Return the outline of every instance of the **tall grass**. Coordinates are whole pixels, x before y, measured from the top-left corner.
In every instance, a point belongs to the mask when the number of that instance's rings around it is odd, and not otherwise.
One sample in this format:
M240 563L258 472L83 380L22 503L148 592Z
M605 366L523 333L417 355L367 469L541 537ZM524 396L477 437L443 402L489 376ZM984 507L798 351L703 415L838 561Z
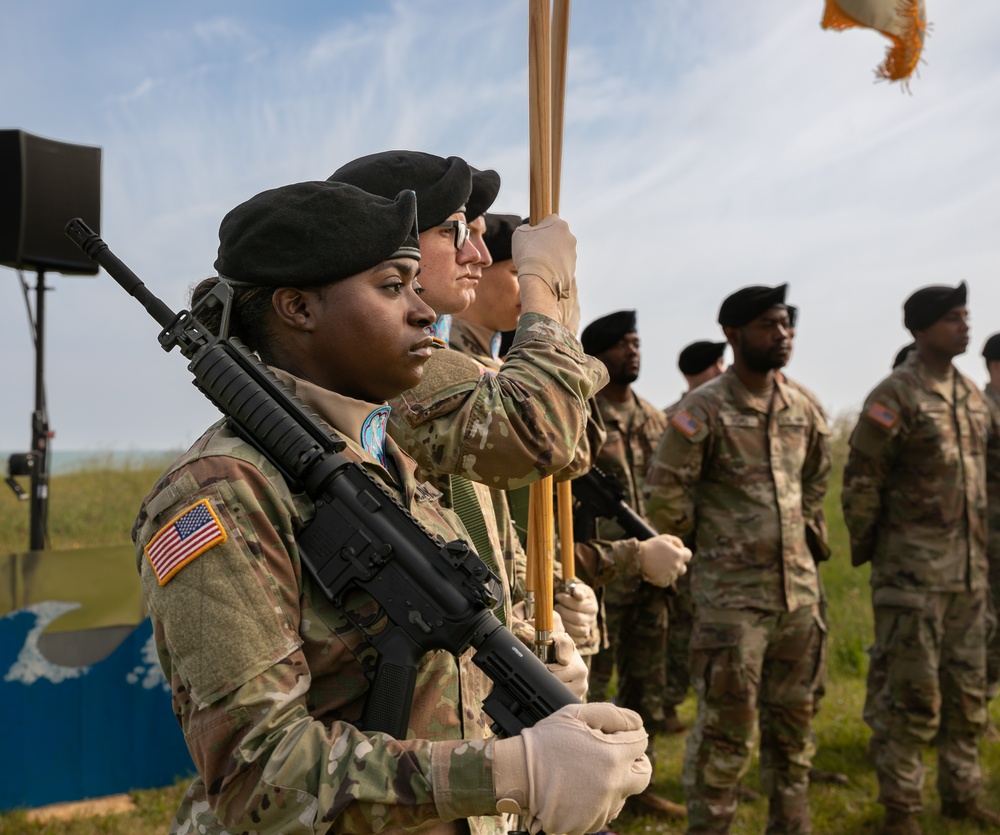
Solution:
M850 564L847 536L840 508L840 483L845 454L846 422L840 419L834 425L834 474L825 506L834 556L822 568L830 621L828 689L815 723L819 745L816 766L848 774L849 786L813 785L810 793L815 833L877 833L883 813L875 802L877 784L865 750L869 734L861 719L868 649L873 629L866 568L854 569ZM118 470L101 468L53 478L50 526L53 547L124 543L140 501L159 473L158 467ZM47 833L54 835L141 835L165 832L185 787L181 784L161 790L133 792L138 811L92 819L32 824L22 811L0 816L0 835ZM671 737L658 740L658 763L654 789L679 802L684 802L680 780L685 738ZM27 541L27 505L0 493L0 552L24 549ZM945 821L939 816L935 785L936 756L929 752L923 826L928 835L947 833L954 835L977 832L975 827ZM1000 743L988 739L982 745L982 762L986 780L985 803L995 808L1000 805ZM682 832L684 825L631 814L626 810L612 826L623 835ZM762 833L766 827L766 799L740 805L733 833ZM690 698L682 707L682 717L691 722L696 707ZM760 789L755 763L746 781L750 787ZM992 708L994 722L1000 721L1000 711L995 703Z

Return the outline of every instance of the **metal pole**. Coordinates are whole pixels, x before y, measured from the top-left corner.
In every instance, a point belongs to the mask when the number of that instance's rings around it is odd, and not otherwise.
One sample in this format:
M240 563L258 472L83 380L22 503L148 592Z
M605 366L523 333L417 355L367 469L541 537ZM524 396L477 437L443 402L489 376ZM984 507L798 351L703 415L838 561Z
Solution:
M35 551L45 550L47 536L48 466L48 452L49 430L45 400L44 371L44 326L45 288L44 271L39 270L37 274L35 316L35 344L36 356L35 379L35 409L32 416L32 442L33 464L31 469L30 524L30 550Z

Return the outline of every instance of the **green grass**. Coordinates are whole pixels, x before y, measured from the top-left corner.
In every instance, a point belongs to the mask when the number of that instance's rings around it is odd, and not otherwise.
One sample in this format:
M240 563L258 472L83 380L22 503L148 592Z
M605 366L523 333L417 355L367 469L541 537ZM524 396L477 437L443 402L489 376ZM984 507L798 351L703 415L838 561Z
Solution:
M872 627L867 570L850 567L847 538L839 505L840 475L843 466L844 426L835 424L835 470L826 506L833 556L821 569L829 603L829 670L827 693L815 724L819 742L816 767L847 773L851 781L848 787L817 785L809 789L815 834L878 833L883 811L875 802L876 781L865 751L869 734L861 719L868 648ZM140 499L154 482L159 468L99 469L53 478L50 526L52 547L64 548L125 542ZM184 789L184 783L162 789L132 793L138 811L96 818L38 824L28 822L22 811L0 816L0 835L47 833L54 835L142 835L165 832ZM657 791L679 802L684 802L680 780L685 738L672 736L658 741L658 765L653 784ZM27 541L27 503L17 503L10 494L0 493L0 553L24 549ZM921 821L927 834L971 835L977 828L944 821L939 815L935 787L936 756L928 750L924 814ZM988 740L982 744L982 763L986 781L983 802L995 809L1000 803L1000 742ZM621 835L683 832L683 825L625 813L613 825ZM761 833L766 827L766 799L740 805L733 833ZM693 698L682 706L682 717L690 722L695 714ZM745 782L759 790L756 760ZM1000 705L992 704L993 723L1000 724Z

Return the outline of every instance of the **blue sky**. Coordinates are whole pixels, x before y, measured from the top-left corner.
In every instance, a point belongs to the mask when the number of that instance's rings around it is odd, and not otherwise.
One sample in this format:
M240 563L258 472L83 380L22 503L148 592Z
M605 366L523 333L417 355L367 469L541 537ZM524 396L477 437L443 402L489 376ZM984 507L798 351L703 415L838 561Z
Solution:
M789 300L800 307L800 328L789 372L814 390L834 413L857 408L906 340L900 303L914 288L933 283L969 282L974 342L958 366L982 382L980 346L1000 325L1000 174L994 155L1000 128L1000 7L988 0L927 1L933 28L911 96L872 77L887 42L873 31L822 32L822 2L729 0L613 3L575 0L571 19L561 209L577 236L583 324L614 309L637 308L644 352L638 391L659 406L674 401L682 388L675 355L690 340L721 337L715 318L722 297L748 283L790 283ZM464 157L476 166L497 168L504 181L495 209L525 214L528 206L527 4L522 0L459 4L427 0L311 2L34 3L0 0L0 126L103 149L102 234L113 250L170 306L184 307L189 287L212 272L219 221L229 209L261 190L300 180L322 179L347 160L379 149L411 148ZM93 279L49 274L46 349L49 411L57 449L128 450L187 446L215 416L214 410L190 384L184 361L157 348L155 322L103 273ZM26 447L34 395L31 339L15 271L0 267L0 338L5 396L0 401L0 450Z

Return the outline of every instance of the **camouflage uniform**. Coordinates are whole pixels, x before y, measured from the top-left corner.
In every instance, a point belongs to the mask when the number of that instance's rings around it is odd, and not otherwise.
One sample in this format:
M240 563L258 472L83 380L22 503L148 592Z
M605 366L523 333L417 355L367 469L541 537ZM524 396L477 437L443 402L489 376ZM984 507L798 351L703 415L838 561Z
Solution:
M505 491L526 485L565 469L584 441L588 427L587 400L608 381L603 363L583 353L575 337L555 321L537 313L522 314L512 345L503 363L483 353L487 331L454 318L450 335L456 350L436 350L427 362L422 382L393 401L389 429L395 440L417 459L421 474L447 493L456 478L472 480L483 498L481 505L487 526L499 531L502 555L507 564L515 601L523 597L524 553L512 523ZM524 639L526 635L517 627L514 632Z
M182 833L256 832L260 833L412 831L502 833L508 828L502 817L471 817L495 814L491 735L481 705L491 685L466 652L459 658L437 650L421 659L406 740L363 733L351 724L361 716L374 654L341 610L330 604L302 569L294 537L314 516L314 506L305 495L292 493L273 466L220 422L169 467L145 500L133 530L144 591L152 616L160 661L172 685L174 707L199 775L185 796L171 831ZM388 438L385 442L386 468L351 440L369 407L277 372L324 419L341 430L348 443L345 453L386 486L429 531L449 539L469 537L455 515L437 505L438 491L413 479L413 462ZM201 498L209 501L228 537L160 584L142 547Z
M1000 613L1000 451L998 443L988 454L987 469L987 502L989 517L988 545L989 575L992 602L995 614ZM992 701L1000 691L1000 629L997 629L989 646L987 660L987 700ZM1000 432L1000 390L987 383L984 389L985 400L992 414L995 428Z
M690 676L690 644L693 630L694 608L691 593L691 573L684 573L675 584L675 593L667 597L668 617L668 627L666 661L666 688L664 692L664 708L667 715L676 715L676 709L686 698L691 685ZM680 410L681 399L663 409L667 422ZM687 547L692 547L694 543L686 540Z
M602 607L609 644L592 659L588 700L604 702L614 669L618 674L617 703L638 712L650 737L662 731L664 722L663 697L666 681L667 591L642 581L641 573L617 570L614 580L601 586ZM662 412L634 393L623 409L600 393L594 399L608 434L595 459L596 466L623 485L628 505L642 516L642 488L648 463L664 430L666 422ZM596 521L596 545L606 550L616 541L626 540L626 548L638 557L637 541L628 538L616 520L598 517Z
M459 475L494 488L507 490L523 486L567 468L587 425L586 401L608 382L604 364L584 354L576 338L555 321L539 314L529 313L521 316L513 343L500 371L486 374L481 365L457 351L436 351L426 364L422 382L393 401L390 430L426 472Z
M947 376L935 375L914 352L869 395L851 438L842 498L855 566L870 560L876 638L871 649L864 717L873 734L869 746L880 784L879 803L903 813L920 811L923 780L922 746L935 742L939 751L938 789L943 803L963 803L975 797L981 785L977 743L985 727L985 652L992 620L987 603L988 571L986 552L986 455L992 421L981 393L953 367Z
M692 591L695 611L691 650L691 680L699 700L696 724L689 737L683 779L686 792L690 833L727 832L735 812L737 784L748 768L759 708L761 780L771 802L767 832L811 832L807 794L809 769L815 746L810 727L815 689L825 664L825 626L820 616L817 570L806 543L806 524L821 506L830 470L828 430L803 394L777 380L771 396L753 396L732 369L686 396L670 421L646 478L646 513L658 531L693 538Z

